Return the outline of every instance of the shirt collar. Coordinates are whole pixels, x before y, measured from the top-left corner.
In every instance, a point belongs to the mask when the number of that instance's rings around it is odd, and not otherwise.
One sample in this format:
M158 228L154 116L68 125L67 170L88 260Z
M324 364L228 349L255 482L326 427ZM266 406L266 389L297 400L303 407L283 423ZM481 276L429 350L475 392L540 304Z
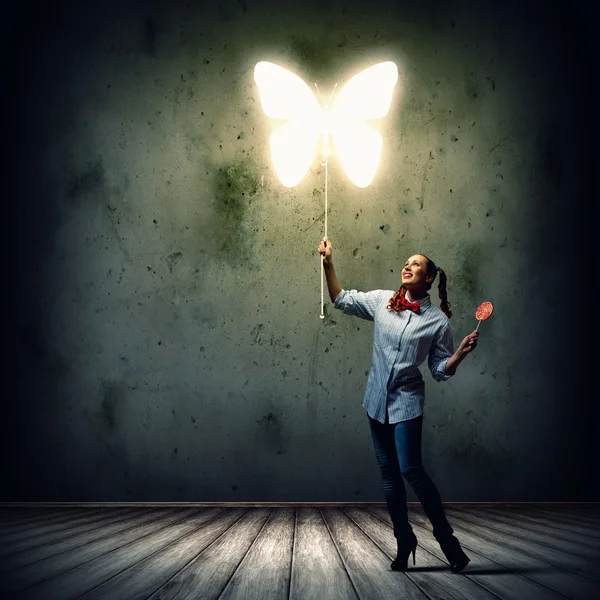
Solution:
M431 299L429 294L426 294L426 296L414 302L419 302L421 310L423 311L428 309L431 305ZM408 296L406 299L408 300Z

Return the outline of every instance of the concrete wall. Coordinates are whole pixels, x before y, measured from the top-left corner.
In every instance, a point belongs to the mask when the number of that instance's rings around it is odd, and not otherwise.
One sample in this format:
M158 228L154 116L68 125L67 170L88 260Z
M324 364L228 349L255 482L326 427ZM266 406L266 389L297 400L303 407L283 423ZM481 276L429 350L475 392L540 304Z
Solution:
M525 3L313 2L226 0L205 5L192 2L119 3L25 4L15 27L10 61L12 177L11 211L13 376L6 411L8 460L18 468L4 483L3 500L104 501L381 501L383 496L362 402L371 353L372 324L340 314L327 302L325 321L320 320L320 268L316 249L324 230L324 171L317 157L305 179L293 190L281 187L267 154L270 125L259 104L252 68L259 59L280 63L325 90L380 60L395 60L400 72L392 110L381 126L385 145L378 175L367 189L353 187L332 155L328 181L328 232L335 246L335 264L344 288L398 288L402 262L413 253L424 252L447 271L456 344L477 325L473 311L484 299L495 303L493 319L482 324L479 347L448 383L436 383L424 368L427 389L424 461L446 501L590 499L595 492L586 478L591 402L583 392L585 319L574 322L556 299L564 295L580 307L584 300L583 226L588 222L583 142L582 45L562 11Z

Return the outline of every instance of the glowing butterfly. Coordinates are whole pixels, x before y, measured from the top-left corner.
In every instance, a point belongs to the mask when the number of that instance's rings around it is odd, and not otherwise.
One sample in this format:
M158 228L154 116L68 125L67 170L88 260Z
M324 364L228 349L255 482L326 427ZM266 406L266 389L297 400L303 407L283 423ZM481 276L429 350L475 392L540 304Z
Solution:
M377 64L352 77L344 86L335 98L331 107L321 105L309 86L299 77L285 68L262 60L256 64L254 74L264 112L270 118L288 121L271 134L270 147L276 173L284 186L293 187L301 181L309 169L314 157L318 142L322 140L324 158L329 155L329 136L333 140L340 162L349 179L358 187L367 187L374 178L380 159L382 147L382 135L364 120L380 119L388 113L394 88L398 78L398 71L395 63L388 61Z

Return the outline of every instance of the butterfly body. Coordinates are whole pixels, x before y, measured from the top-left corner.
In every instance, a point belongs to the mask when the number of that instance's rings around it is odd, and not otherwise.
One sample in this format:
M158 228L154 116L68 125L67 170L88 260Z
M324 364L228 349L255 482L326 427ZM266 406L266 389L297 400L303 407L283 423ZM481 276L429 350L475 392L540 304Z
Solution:
M382 137L374 128L364 121L383 118L388 112L398 75L396 64L388 61L377 64L352 77L343 87L331 105L321 105L310 88L301 78L281 66L262 60L255 66L254 77L258 87L263 110L268 117L286 121L271 134L270 141L271 154L276 172L284 186L293 187L303 179L309 169L320 140L325 161L330 154L332 141L344 171L353 183L360 187L366 187L373 180L381 155Z

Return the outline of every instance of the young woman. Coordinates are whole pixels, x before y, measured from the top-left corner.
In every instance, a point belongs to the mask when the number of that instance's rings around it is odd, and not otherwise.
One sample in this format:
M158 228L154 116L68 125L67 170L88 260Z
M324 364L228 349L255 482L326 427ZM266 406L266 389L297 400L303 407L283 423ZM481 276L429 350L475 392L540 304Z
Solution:
M367 412L376 455L380 467L385 498L397 541L398 555L391 565L393 570L406 571L411 552L415 563L417 539L408 520L406 494L403 478L411 485L433 527L433 533L450 565L452 572L459 573L471 561L462 549L446 517L438 490L424 469L421 457L421 442L424 401L424 382L418 367L427 359L432 376L436 381L443 381L454 375L460 363L477 346L478 332L474 331L464 338L455 352L449 321L451 314L446 292L446 275L429 258L420 254L410 256L402 270L402 284L399 290L377 290L366 292L342 289L333 265L331 241L325 236L318 249L322 257L330 297L335 307L347 314L374 321L374 341L372 359L363 406ZM439 291L441 310L432 304L428 292L439 271L440 276Z

